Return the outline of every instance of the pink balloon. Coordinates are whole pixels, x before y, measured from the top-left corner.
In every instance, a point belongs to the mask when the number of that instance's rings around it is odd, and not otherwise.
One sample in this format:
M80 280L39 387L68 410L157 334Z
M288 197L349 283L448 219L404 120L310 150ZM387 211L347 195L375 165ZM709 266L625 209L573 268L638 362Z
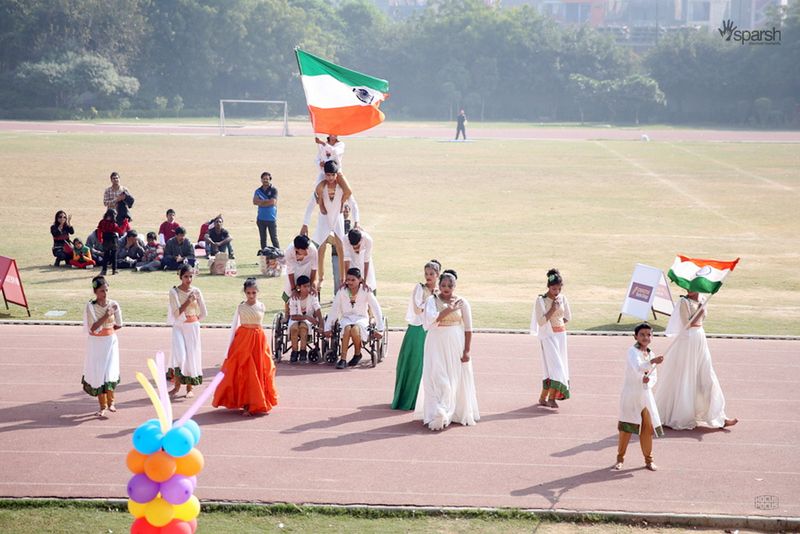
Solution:
M171 504L175 505L179 505L184 503L192 496L194 489L192 482L188 477L176 474L166 481L160 484L160 490L162 498Z

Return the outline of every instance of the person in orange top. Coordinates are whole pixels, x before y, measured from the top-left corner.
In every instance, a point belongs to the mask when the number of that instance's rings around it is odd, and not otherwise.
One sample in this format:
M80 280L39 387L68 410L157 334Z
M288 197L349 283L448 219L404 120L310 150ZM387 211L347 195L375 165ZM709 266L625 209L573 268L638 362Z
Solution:
M84 392L99 399L99 410L94 414L100 418L106 416L106 410L116 412L114 401L114 391L120 380L119 347L115 331L123 326L120 307L115 301L108 299L108 285L104 276L97 276L92 279L92 287L96 298L88 302L84 310L83 329L88 336L82 383Z
M231 329L231 338L226 358L222 365L223 379L215 391L212 406L217 407L221 406L231 409L242 409L245 416L268 413L278 402L278 393L275 386L275 378L276 368L262 326L266 306L257 299L259 290L255 278L248 278L244 283L245 301L239 304L235 313Z
M85 246L79 238L75 238L73 241L72 255L72 259L69 264L74 268L93 268L96 263L92 256L89 247Z

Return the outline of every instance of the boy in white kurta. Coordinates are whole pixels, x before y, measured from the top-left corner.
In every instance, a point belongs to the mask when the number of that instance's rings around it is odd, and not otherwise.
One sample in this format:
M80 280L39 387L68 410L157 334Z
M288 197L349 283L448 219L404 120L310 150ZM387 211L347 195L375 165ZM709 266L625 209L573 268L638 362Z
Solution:
M636 325L635 332L636 343L628 350L624 383L620 400L620 412L618 425L619 437L617 460L614 469L622 469L625 455L630 438L633 433L638 434L647 469L653 471L657 470L652 454L653 435L658 437L664 434L652 390L657 380L656 365L663 362L663 356L653 357L649 346L652 339L652 328L647 322Z
M355 267L361 270L364 282L368 290L376 292L377 286L374 264L372 258L373 240L369 234L362 229L351 229L348 234L348 238L344 243L344 266L345 270Z

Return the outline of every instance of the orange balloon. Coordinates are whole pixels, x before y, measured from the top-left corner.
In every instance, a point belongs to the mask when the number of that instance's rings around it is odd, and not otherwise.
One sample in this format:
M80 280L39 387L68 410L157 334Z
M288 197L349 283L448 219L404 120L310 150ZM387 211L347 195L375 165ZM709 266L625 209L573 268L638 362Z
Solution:
M164 482L174 475L177 467L175 458L163 451L159 451L146 458L144 465L144 471L148 478L159 483Z
M204 468L204 459L202 453L197 448L193 448L189 453L182 457L176 458L175 460L177 464L177 473L186 476L193 476L198 474Z
M131 472L135 474L139 474L144 473L144 465L148 455L143 454L139 452L135 449L131 449L126 458L126 464L128 468Z

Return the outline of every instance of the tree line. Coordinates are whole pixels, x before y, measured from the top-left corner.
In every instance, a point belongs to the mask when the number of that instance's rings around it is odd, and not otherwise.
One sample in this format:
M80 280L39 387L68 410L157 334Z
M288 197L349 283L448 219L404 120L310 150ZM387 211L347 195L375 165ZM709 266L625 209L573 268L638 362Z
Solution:
M107 116L214 115L219 98L288 100L291 114L305 114L305 104L293 50L295 45L345 66L389 80L391 96L382 108L393 118L451 119L463 107L472 120L682 122L784 126L798 125L800 99L800 2L776 11L769 25L780 29L780 44L758 46L725 39L721 33L687 29L664 36L648 52L639 54L589 27L558 25L529 6L502 8L488 6L481 0L436 0L407 19L391 19L368 0L225 0L0 0L0 117L51 118Z

